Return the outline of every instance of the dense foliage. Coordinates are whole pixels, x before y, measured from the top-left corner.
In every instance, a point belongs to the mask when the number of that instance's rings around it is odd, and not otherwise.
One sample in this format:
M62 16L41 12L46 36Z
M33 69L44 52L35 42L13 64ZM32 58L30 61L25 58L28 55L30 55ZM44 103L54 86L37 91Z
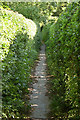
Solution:
M42 41L45 42L48 38L49 40L49 31L51 24L55 21L51 22L45 25L42 30Z
M2 97L3 105L2 110L3 114L3 118L11 118L22 117L27 116L27 114L29 111L30 107L27 96L29 92L28 89L28 85L30 82L30 78L31 68L37 56L37 51L39 50L40 44L40 32L39 34L40 29L38 25L38 28L37 25L31 20L27 19L22 15L17 13L10 10L7 10L2 7L0 9L1 17L0 15L1 24L1 28L0 33L1 31L0 38L1 36L0 43L0 59L2 66L1 68L2 72L2 82L3 92L2 90L3 95Z
M46 48L46 52L48 65L50 73L50 74L54 75L54 79L51 79L51 93L52 91L51 97L52 101L51 106L51 113L50 111L51 117L52 115L54 119L63 119L65 120L69 118L69 120L79 120L80 118L80 79L80 40L79 31L80 25L80 21L79 16L80 8L79 4L75 3L73 3L69 5L68 6L64 12L62 12L57 21L57 22L52 25L51 25L49 33L49 38L46 42L47 47Z
M79 16L80 8L79 3L72 3L69 5L65 2L61 3L47 2L0 2L0 37L0 73L2 80L2 85L3 89L2 94L3 94L2 98L3 102L2 113L4 119L11 119L19 117L19 119L23 120L23 117L26 117L30 109L30 105L28 99L28 87L31 80L30 77L31 69L38 54L39 49L41 44L41 40L46 43L46 53L48 66L50 74L54 76L55 77L48 82L52 83L50 84L51 98L51 107L50 116L54 119L56 120L60 119L65 120L69 119L78 120L80 119L80 87L79 89L80 83L80 54L80 40L79 33L80 21ZM67 4L68 6L66 9ZM41 31L40 29L41 26ZM1 73L2 70L2 75Z
M25 2L27 3L23 2L18 2L20 3L16 2L4 2L3 5L4 7L5 5L10 7L12 9L10 10L16 11L21 14L25 16L25 17L35 21L38 21L38 23L43 22L45 23L49 14L49 10L48 9L49 3L46 4L45 2L44 5L41 1L41 3L33 2Z
M11 10L16 11L21 14L25 16L25 17L30 19L34 21L36 21L42 25L46 24L49 20L53 19L52 15L53 16L59 16L59 15L63 9L61 8L66 8L64 7L68 4L66 3L62 2L64 3L49 2L3 2L2 4L4 8L9 6L11 9Z

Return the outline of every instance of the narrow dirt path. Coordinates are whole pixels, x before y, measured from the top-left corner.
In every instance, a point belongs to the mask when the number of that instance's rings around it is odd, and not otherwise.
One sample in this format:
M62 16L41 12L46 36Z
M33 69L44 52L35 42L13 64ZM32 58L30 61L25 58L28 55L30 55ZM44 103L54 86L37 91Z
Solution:
M47 118L47 114L49 111L49 100L48 96L46 96L47 89L46 86L47 81L46 76L46 66L45 59L46 61L45 52L45 46L44 43L41 47L40 55L39 56L39 60L37 66L36 66L34 75L36 76L35 79L36 82L33 83L33 89L32 93L30 97L30 103L33 105L31 105L33 110L31 116L30 116L31 118L40 119L45 119Z

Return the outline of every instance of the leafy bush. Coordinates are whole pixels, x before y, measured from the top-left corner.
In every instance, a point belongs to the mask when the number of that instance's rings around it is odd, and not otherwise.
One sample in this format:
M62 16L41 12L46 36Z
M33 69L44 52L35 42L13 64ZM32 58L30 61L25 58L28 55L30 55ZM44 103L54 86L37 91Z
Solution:
M12 9L10 10L16 11L21 14L25 16L25 17L30 19L34 21L38 21L38 23L44 22L45 24L47 17L48 19L48 16L51 11L49 11L48 7L51 6L49 3L37 2L5 2L7 3L3 2L3 6L5 7L5 5L10 7Z
M3 89L2 93L3 107L2 106L3 117L4 119L9 118L18 118L16 117L22 118L25 116L27 116L28 111L29 113L30 106L28 101L28 97L26 97L29 92L28 90L28 86L31 80L30 81L30 76L32 65L33 65L38 53L38 46L40 46L40 40L39 31L36 24L31 20L27 19L22 15L17 13L10 10L3 9L1 6L0 9L1 16L0 17L1 23L0 38L1 36L0 43L0 51L1 51L0 55L0 59L2 66L1 70L2 70L2 82ZM38 43L37 41L38 39Z
M78 4L77 3L73 3L69 5L68 6L65 11L61 13L57 22L50 27L49 38L46 42L47 48L46 46L47 58L48 65L50 72L50 74L54 75L54 79L51 80L52 89L51 87L52 94L51 113L51 115L55 118L68 119L74 119L79 120L80 118L80 87L79 89L80 83L80 74L79 76L80 70L80 44L79 29L80 25L79 20L79 12L80 8Z
M49 23L45 25L42 30L42 41L44 41L44 42L48 39L49 39L48 35L49 37L49 31L51 24L52 23Z

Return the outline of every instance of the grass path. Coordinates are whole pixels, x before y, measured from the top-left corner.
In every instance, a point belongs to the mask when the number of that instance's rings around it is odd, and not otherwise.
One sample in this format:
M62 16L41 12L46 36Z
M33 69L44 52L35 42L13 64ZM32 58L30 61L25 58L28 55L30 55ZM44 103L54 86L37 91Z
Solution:
M32 93L30 97L30 103L33 105L31 105L33 110L31 116L30 116L31 118L40 119L47 119L47 114L49 111L49 99L47 95L46 94L47 90L46 85L47 81L46 76L46 66L45 59L46 61L45 51L45 47L44 43L41 47L39 58L39 60L35 69L35 74L34 72L35 78L35 82L33 84L33 89Z

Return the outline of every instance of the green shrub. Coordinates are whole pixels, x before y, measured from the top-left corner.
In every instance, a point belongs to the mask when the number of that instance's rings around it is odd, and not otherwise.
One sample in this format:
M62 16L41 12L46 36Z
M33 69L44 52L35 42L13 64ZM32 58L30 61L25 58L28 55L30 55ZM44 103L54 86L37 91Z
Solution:
M80 48L80 44L79 29L80 25L79 20L79 14L80 8L78 4L77 3L73 3L69 5L68 6L65 11L61 13L57 22L50 27L49 38L46 42L46 46L47 46L46 50L47 54L47 58L48 66L50 70L50 74L54 75L55 77L55 78L51 80L52 88L51 87L52 92L51 115L55 118L68 119L76 119L76 120L80 119L79 114L80 116L80 87L79 89L80 83L80 74L79 76L80 70L80 54L79 56Z
M44 42L48 39L49 33L49 29L51 24L48 24L44 26L42 30L42 41L44 41Z
M0 52L1 50L0 57L1 64L2 76L2 88L3 86L2 97L3 105L2 110L2 114L4 119L9 118L18 118L16 117L22 118L25 116L27 116L28 111L29 113L30 106L27 95L29 93L28 88L28 86L31 80L30 81L30 77L31 69L34 63L34 61L37 57L38 53L38 46L40 46L40 38L38 29L36 24L31 20L27 19L22 15L17 13L10 10L3 9L1 6L0 9L1 16L0 17L1 23L0 38L1 36L0 43ZM37 41L38 38L38 43Z
M42 35L41 33L42 38L41 38L43 42L46 42L49 38L49 33L51 25L53 25L53 22L54 24L57 18L55 17L54 19L50 20L43 26L42 25L43 29L42 27L42 33L41 31Z

